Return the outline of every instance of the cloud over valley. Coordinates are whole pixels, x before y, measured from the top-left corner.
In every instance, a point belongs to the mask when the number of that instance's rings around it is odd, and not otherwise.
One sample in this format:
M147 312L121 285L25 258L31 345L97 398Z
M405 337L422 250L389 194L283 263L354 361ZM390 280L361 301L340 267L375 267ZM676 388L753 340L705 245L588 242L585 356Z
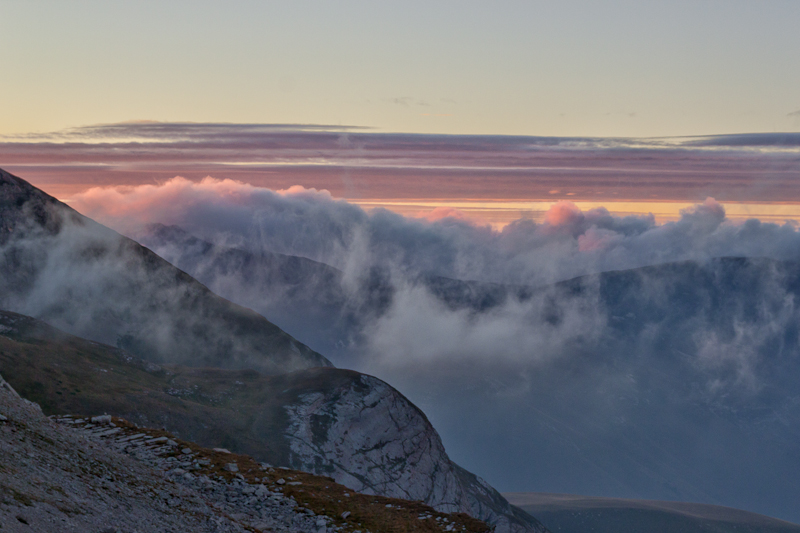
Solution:
M684 210L678 220L660 224L651 216L617 216L602 208L583 210L568 201L554 202L541 222L521 218L498 230L443 210L430 220L404 217L384 209L365 210L326 191L295 186L274 190L228 179L171 179L158 184L93 188L71 198L72 208L137 240L220 295L256 311L338 365L373 374L392 383L425 411L442 435L449 454L504 490L534 490L689 500L734 505L793 519L785 510L797 491L783 490L800 471L800 465L780 458L796 456L800 413L792 399L798 395L800 340L800 232L794 223L728 220L724 204L710 198ZM736 476L725 469L733 461L742 466ZM725 451L709 461L707 447Z

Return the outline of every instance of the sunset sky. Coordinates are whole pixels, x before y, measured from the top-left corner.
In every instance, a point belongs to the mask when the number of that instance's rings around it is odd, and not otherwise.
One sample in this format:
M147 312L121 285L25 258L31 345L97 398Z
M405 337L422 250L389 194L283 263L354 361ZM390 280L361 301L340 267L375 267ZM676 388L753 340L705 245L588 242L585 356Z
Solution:
M555 200L571 200L586 209L601 204L618 213L653 213L658 218L674 218L682 208L712 196L725 203L729 217L800 218L794 184L800 176L800 2L786 1L627 2L481 2L461 1L382 3L350 1L336 2L27 2L0 1L0 96L0 165L65 200L89 187L159 183L176 176L230 178L272 188L296 185L326 190L366 207L382 206L411 215L431 218L453 214L499 225L519 217L540 217Z
M106 227L59 214L41 228L41 204L4 174L4 200L16 232L4 235L8 310L43 319L75 336L97 330L95 341L147 347L136 338L172 343L174 332L154 318L164 302L181 299L181 318L214 313L185 295L188 281L107 228L135 240L227 300L251 309L337 365L373 375L405 394L440 432L451 458L501 490L680 500L740 507L798 522L800 340L800 0L401 0L112 0L0 0L0 166ZM181 319L179 335L202 330Z

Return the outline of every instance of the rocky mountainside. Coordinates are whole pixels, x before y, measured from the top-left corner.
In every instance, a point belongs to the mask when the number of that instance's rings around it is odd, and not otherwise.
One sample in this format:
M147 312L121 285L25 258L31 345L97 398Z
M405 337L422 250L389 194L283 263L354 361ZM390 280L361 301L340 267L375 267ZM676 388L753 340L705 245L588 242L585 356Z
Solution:
M443 512L464 512L495 525L499 532L545 531L538 521L514 507L483 481L454 464L448 457L439 437L422 412L393 388L378 379L352 371L321 367L280 375L264 375L251 370L231 370L158 365L137 358L122 350L71 336L34 319L9 312L0 312L0 370L21 394L38 402L47 414L113 414L145 426L164 427L184 439L248 454L262 461L327 476L358 492L421 501Z
M332 482L329 478L274 467L222 449L208 449L173 437L163 431L146 429L107 415L85 418L62 416L53 421L45 417L37 405L23 399L0 377L0 449L4 460L0 466L0 530L5 531L35 532L94 531L110 533L164 531L231 532L290 531L308 533L379 531L487 533L489 526L464 514L444 514L420 503L358 494Z
M420 410L387 384L371 376L350 372L332 378L328 376L319 386L297 395L295 401L286 406L288 417L289 464L294 468L328 475L347 486L364 493L388 495L399 498L423 501L440 510L451 512L464 512L481 518L494 525L498 531L522 531L529 527L536 531L543 530L538 521L511 505L485 481L461 468L449 459L439 436ZM313 369L305 374L329 374L329 370ZM388 465L382 469L375 465Z
M319 366L330 366L330 362L256 313L217 296L191 277L140 245L85 217L22 180L0 170L0 301L0 307L38 317L79 336L121 347L148 360L230 368L255 368L262 372L277 373Z
M99 445L82 435L61 428L44 416L35 404L22 400L0 377L0 448L2 455L0 466L0 528L4 531L58 532L75 531L123 532L154 531L241 532L243 528L212 507L198 492L168 482L156 471L137 461Z

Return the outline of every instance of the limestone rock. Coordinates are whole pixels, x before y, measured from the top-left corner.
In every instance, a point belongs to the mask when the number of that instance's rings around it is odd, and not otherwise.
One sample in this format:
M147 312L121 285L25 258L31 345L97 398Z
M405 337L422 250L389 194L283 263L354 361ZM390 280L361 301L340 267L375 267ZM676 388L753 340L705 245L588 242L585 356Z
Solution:
M461 468L449 459L439 436L423 413L397 391L379 379L363 374L352 373L351 379L342 381L335 387L300 395L299 401L286 407L290 421L286 435L291 447L290 467L332 477L336 481L359 492L422 501L442 512L463 512L494 525L498 533L542 532L546 530L537 520L521 510L512 506L495 490L484 481Z

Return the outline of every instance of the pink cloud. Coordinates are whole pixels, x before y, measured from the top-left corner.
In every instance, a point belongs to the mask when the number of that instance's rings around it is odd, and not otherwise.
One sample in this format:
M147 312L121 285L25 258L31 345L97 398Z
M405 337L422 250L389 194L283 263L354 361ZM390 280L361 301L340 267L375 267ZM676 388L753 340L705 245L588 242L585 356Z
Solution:
M163 183L132 186L95 187L73 196L69 200L70 206L89 217L124 232L134 230L156 220L168 224L176 223L181 220L181 214L200 204L211 205L223 203L227 205L252 206L258 203L260 199L259 195L273 194L285 197L332 199L331 194L326 190L308 189L298 185L275 191L255 186L230 179L218 179L207 177L197 182L178 176Z
M682 210L680 214L690 214L709 215L720 220L725 218L726 212L724 206L718 202L712 197L707 197L703 203L695 205L690 208Z
M545 216L545 222L552 226L563 226L572 225L580 222L585 218L580 208L572 202L568 201L559 201L550 207Z

